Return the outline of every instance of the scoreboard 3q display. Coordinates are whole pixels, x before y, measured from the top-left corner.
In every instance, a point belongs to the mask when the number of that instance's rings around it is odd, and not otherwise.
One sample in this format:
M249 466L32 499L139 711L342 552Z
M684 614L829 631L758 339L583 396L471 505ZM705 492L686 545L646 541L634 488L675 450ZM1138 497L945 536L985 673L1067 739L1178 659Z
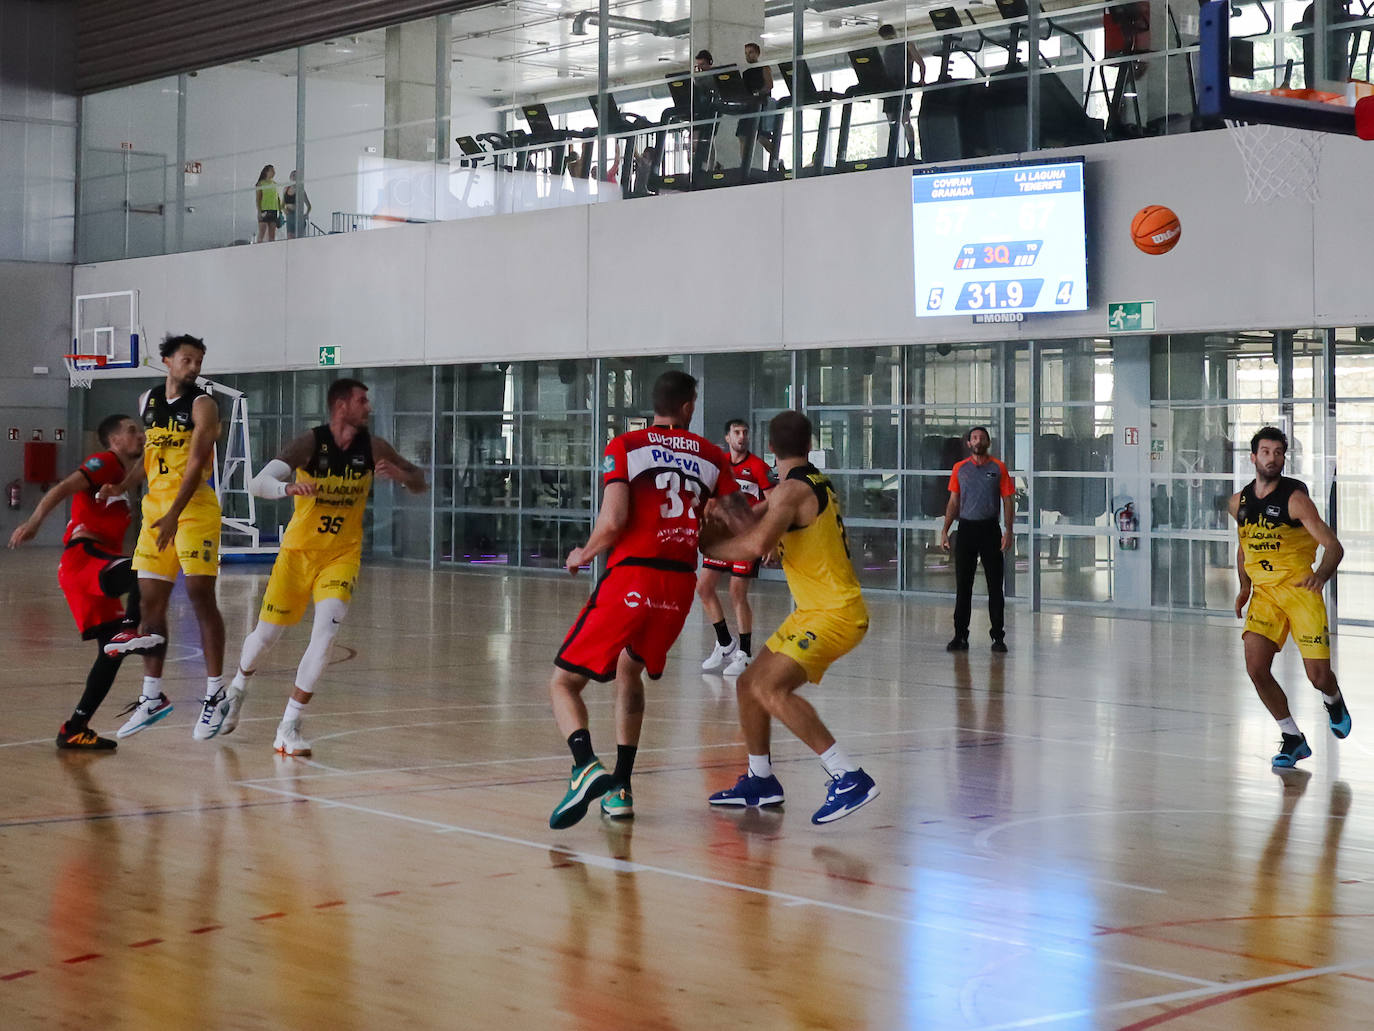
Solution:
M1084 161L993 166L914 173L912 183L916 315L922 317L1020 312L1033 313L1082 311L1088 308L1084 196Z

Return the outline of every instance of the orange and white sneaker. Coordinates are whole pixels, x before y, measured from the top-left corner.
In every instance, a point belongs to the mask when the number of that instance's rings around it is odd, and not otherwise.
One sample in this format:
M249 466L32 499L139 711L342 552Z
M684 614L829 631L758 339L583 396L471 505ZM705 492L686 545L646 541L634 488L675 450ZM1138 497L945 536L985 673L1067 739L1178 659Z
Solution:
M312 754L310 743L304 740L301 734L301 724L299 719L281 722L277 729L273 747L276 752L284 756L307 757Z

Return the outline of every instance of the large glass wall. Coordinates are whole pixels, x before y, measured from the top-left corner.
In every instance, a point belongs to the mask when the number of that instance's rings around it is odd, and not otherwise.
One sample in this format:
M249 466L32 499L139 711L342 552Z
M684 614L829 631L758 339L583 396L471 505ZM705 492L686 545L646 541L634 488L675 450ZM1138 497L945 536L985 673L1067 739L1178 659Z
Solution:
M822 4L639 0L609 4L604 25L598 5L497 3L343 37L84 98L82 122L80 262L548 208L920 162L951 161L1215 127L1196 117L1196 8L1136 3L1111 5L1014 0L964 11L899 0ZM1302 75L1312 34L1292 0L1245 5L1236 25L1254 56L1253 88L1280 85L1292 57Z
M426 470L433 488L421 496L380 484L368 511L368 553L440 566L560 569L568 550L585 540L599 500L598 459L609 437L649 423L652 383L665 368L683 368L700 378L697 429L718 440L728 419L750 423L754 451L769 461L766 424L777 412L797 405L816 427L813 460L827 469L841 498L857 573L866 587L947 596L953 589L953 566L940 545L951 468L967 454L963 440L974 425L989 429L995 454L1009 467L1015 490L1014 548L1007 565L1007 594L1035 606L1091 605L1227 614L1235 597L1235 531L1227 513L1227 498L1253 477L1247 441L1263 424L1283 426L1291 440L1287 473L1302 480L1347 547L1337 587L1342 621L1374 622L1374 465L1368 440L1374 403L1374 330L1352 329L843 348L701 355L497 362L453 366L307 371L226 376L223 383L244 393L254 470L325 415L325 393L332 378L353 375L370 385L374 407L373 430ZM85 426L133 405L141 384L103 379L84 398ZM256 522L266 543L290 517L290 502L256 502ZM248 518L242 489L226 494L225 515ZM227 432L231 405L221 403Z

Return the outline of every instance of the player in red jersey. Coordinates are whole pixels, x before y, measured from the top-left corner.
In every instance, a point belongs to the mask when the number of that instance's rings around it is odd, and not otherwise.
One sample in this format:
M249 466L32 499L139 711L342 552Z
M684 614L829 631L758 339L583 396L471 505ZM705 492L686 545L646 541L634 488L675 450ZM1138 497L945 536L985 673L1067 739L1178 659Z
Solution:
M614 437L606 447L602 464L604 491L598 517L586 544L569 552L565 565L571 574L609 550L608 565L557 653L549 690L555 719L572 752L573 764L568 790L549 818L552 829L569 828L584 816L593 799L602 798L602 813L615 819L634 816L630 779L644 715L643 672L658 680L692 604L698 551L698 512L707 499L738 492L726 455L714 444L686 430L696 405L696 379L673 369L659 376L653 390L653 425ZM582 692L589 680L614 681L617 758L614 773L608 773L594 754Z
M97 641L99 652L86 681L86 688L71 717L60 727L56 744L62 749L113 750L117 742L97 735L87 723L107 695L125 654L153 649L165 641L159 634L139 635L138 583L129 557L123 554L125 537L132 518L126 494L100 499L101 486L120 483L143 454L145 436L141 425L125 415L111 415L102 421L96 433L104 450L88 456L78 469L45 493L30 517L13 532L8 545L12 549L33 538L48 515L68 498L72 498L71 517L63 537L64 549L57 578L83 639ZM118 599L127 593L129 600L127 611Z
M749 665L752 647L752 610L748 597L751 580L758 577L761 560L735 563L704 557L697 581L697 595L716 635L717 643L701 667L703 672L721 672L728 677L738 677ZM749 451L749 425L744 419L731 419L725 425L725 439L730 455L732 473L751 507L758 505L775 484L772 471L763 460ZM738 639L731 636L717 592L718 583L723 572L731 575L729 592L737 623Z

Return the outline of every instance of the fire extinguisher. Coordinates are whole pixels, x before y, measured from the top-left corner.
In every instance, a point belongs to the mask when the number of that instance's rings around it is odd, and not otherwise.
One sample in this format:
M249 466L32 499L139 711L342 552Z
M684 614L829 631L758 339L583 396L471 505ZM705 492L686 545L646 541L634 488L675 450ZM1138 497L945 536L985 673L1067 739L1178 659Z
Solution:
M12 510L18 510L21 506L21 494L22 488L20 480L16 478L8 483L6 488L7 504L8 508Z
M1119 550L1137 550L1139 546L1139 538L1133 535L1139 531L1139 521L1134 509L1134 501L1127 500L1115 513L1118 532L1124 535L1119 538Z

